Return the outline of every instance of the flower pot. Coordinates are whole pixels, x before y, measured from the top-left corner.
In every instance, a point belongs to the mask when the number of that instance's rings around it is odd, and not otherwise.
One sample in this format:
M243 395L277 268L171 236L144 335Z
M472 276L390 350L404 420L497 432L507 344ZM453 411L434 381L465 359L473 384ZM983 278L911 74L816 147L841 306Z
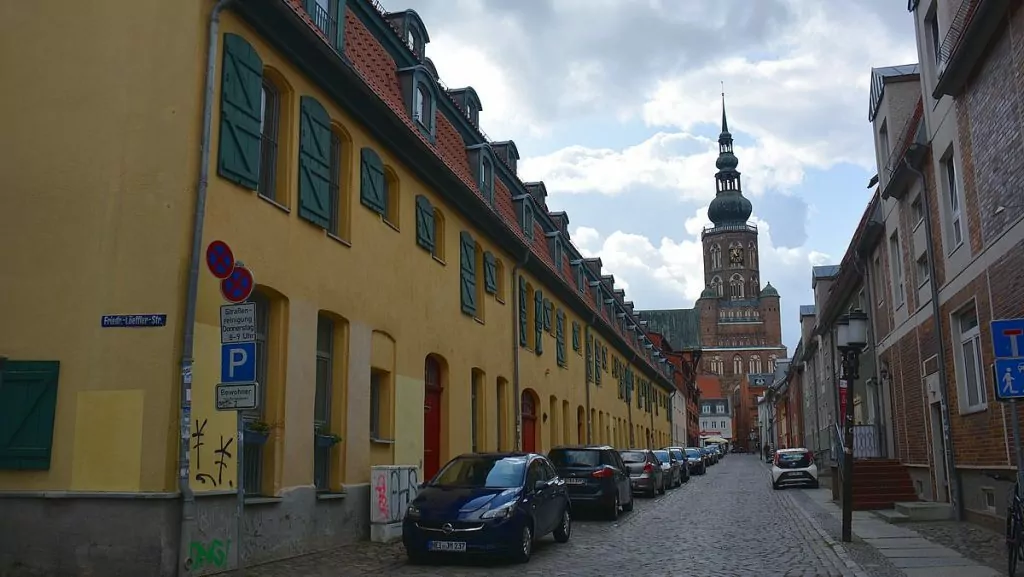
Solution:
M332 436L328 435L321 435L317 434L315 437L315 446L318 448L327 448L331 447L336 444L339 440Z
M248 445L264 445L267 441L269 437L269 432L263 432L246 429L245 428L243 436L244 443Z

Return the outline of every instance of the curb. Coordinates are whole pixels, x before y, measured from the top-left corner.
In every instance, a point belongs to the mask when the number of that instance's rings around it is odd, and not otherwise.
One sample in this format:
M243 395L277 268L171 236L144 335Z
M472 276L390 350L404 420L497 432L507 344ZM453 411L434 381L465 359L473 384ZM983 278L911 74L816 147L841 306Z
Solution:
M811 528L823 539L828 547L833 550L846 567L852 571L855 577L870 577L864 569L851 558L844 545L832 538L816 520L793 498L789 495L789 499L792 504L800 513L808 523Z

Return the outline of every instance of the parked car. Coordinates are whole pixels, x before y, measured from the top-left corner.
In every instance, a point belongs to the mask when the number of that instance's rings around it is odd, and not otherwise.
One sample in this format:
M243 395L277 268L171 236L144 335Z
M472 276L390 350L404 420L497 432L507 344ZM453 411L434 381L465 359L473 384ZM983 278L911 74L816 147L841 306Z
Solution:
M618 452L610 446L561 446L551 450L548 455L558 474L565 482L568 493L575 509L581 506L595 506L600 508L608 519L617 520L620 511L633 511L634 499L629 473Z
M422 485L418 494L407 509L403 522L403 543L410 562L417 563L436 553L471 554L475 553L507 555L519 562L526 562L532 556L534 541L552 532L556 541L563 543L569 540L572 528L571 503L564 483L558 476L552 463L543 455L523 453L463 454L448 462L432 480Z
M681 486L682 482L681 466L678 460L677 461L670 451L664 449L654 451L655 455L660 461L665 480L665 485L669 488L675 488Z
M719 460L725 456L725 452L720 444L715 443L708 445L715 453L717 459Z
M690 469L688 465L688 459L686 455L684 447L666 447L665 449L669 451L679 464L679 468L683 483L690 481Z
M687 464L690 474L703 475L707 472L707 466L706 461L700 449L693 447L687 447L685 451L687 459Z
M630 449L620 451L620 455L626 466L630 476L633 492L643 492L653 498L658 493L665 494L665 477L659 460L650 449Z
M806 448L793 448L791 449L780 449L774 452L774 457L771 470L772 488L777 489L786 486L796 485L809 486L815 488L819 487L818 470L814 461L814 454Z

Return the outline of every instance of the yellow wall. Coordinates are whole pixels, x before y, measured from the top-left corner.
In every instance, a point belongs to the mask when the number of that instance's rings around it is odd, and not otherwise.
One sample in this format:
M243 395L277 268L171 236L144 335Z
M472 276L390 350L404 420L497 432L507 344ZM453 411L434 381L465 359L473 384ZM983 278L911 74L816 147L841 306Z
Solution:
M176 418L182 310L196 175L201 96L198 73L205 43L203 3L142 0L127 8L117 0L85 2L41 1L0 5L0 36L11 49L0 51L5 86L18 88L0 92L0 173L3 179L0 215L0 315L0 355L23 360L57 360L61 362L51 466L47 472L0 471L0 490L166 491L175 488ZM168 314L168 326L161 328L100 328L101 314Z
M180 341L196 175L207 3L172 4L149 0L129 11L113 0L70 5L50 0L0 10L0 34L21 46L47 45L47 49L0 54L8 84L38 89L0 93L5 154L0 159L8 190L0 207L0 236L13 249L2 254L4 282L0 282L0 353L15 359L62 361L51 470L40 472L0 472L0 490L171 491L175 489ZM204 241L226 240L272 302L264 419L273 426L264 461L264 493L312 484L317 315L328 314L336 323L331 431L345 439L332 452L332 485L368 482L370 464L423 464L424 361L430 353L444 360L441 461L471 449L470 392L475 377L479 387L478 450L511 449L514 434L513 361L516 280L511 273L513 259L475 230L474 238L503 262L502 301L487 294L480 321L461 314L459 299L459 232L471 227L356 123L228 11L221 16L221 32L245 36L277 79L288 84L278 154L281 203L272 203L217 176L219 96L215 98L211 169ZM236 485L234 456L219 461L214 451L235 435L235 414L213 410L213 399L220 368L218 283L203 266L200 278L193 379L192 434L202 430L202 447L191 449L195 491L223 491ZM345 134L342 193L344 240L332 237L296 216L298 102L301 95L314 95ZM521 349L522 386L538 394L538 450L577 440L577 411L586 405L584 322L565 309L566 368L557 367L554 335L546 335L542 357ZM399 219L390 225L359 203L358 153L366 145L377 150L399 185ZM618 396L610 360L600 386L592 386L593 441L626 444L630 411ZM415 245L414 195L425 194L444 214L443 263ZM388 371L384 436L394 442L373 442L368 438L371 370ZM167 328L100 329L101 314L167 313ZM581 353L572 350L572 321L581 322ZM160 46L146 55L146 72L136 66L140 46ZM497 431L500 382L504 391L503 431ZM633 403L633 423L651 422ZM665 410L655 428L669 433ZM104 29L104 42L96 42L93 31Z

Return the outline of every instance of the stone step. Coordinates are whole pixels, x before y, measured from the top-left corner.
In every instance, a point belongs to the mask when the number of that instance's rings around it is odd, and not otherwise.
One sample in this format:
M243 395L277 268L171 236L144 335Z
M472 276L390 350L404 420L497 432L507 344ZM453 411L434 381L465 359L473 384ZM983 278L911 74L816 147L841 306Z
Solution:
M894 503L894 507L896 511L908 517L913 521L939 521L952 519L952 508L950 504L944 503L917 501L905 502L902 501Z
M890 523L894 524L908 522L910 521L910 517L893 509L884 509L880 510L874 510L873 513L877 516Z

